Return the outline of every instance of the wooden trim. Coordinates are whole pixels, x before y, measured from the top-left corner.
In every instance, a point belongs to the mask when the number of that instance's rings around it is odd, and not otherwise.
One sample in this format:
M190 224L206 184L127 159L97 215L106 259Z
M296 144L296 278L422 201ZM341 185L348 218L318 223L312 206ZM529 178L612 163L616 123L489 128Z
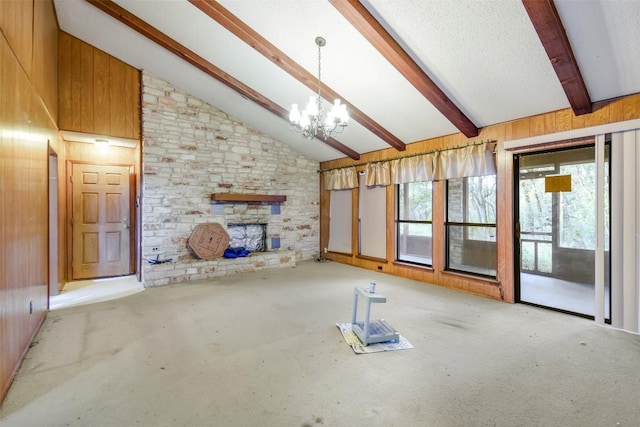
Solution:
M433 81L376 19L358 0L330 0L331 4L388 60L428 101L468 138L476 137L479 133L479 129Z
M331 254L347 256L351 257L353 256L353 252L346 253L346 252L328 251L327 252L322 255L324 255Z
M467 279L498 285L499 281L495 278L472 274L473 273L468 273L457 271L448 270L441 271L441 275L448 275L456 277L461 277Z
M576 141L585 138L592 138L596 135L623 131L640 128L640 118L618 122L599 125L591 127L585 127L553 133L538 135L504 142L503 146L505 150L516 152L525 151L529 149L544 146L548 144L553 144L558 141Z
M129 216L130 231L129 235L130 243L130 249L129 274L136 274L137 258L138 253L136 244L137 224L137 214L136 204L137 192L135 166L130 164L129 169L129 190L130 196L129 205L130 209Z
M380 258L358 254L354 256L359 259L373 261L380 264L387 264L388 262L388 260L383 258Z
M315 92L318 87L318 79L276 47L216 1L212 0L189 0L193 5L239 38L293 77ZM330 101L339 98L348 106L351 118L379 137L385 142L399 151L404 151L407 147L402 141L329 87L322 83L322 89L323 97Z
M395 260L391 262L393 265L398 266L409 268L418 269L418 270L434 272L433 266L422 264L413 263L401 260Z
M287 200L287 196L283 195L273 195L251 194L223 193L212 193L211 196L211 201L222 202L248 202L250 203L255 202L278 203L282 203Z
M252 101L288 122L289 112L285 109L263 95L241 82L178 42L110 0L86 0L86 1L157 44L235 91L244 97ZM359 160L359 154L331 137L323 141L328 145L355 160Z
M617 132L627 129L640 128L640 93L594 104L596 111L578 121L570 108L531 117L484 127L478 137L497 141L496 163L497 169L497 249L496 282L487 281L444 272L444 181L435 181L433 187L433 261L432 270L414 267L391 261L384 268L384 273L474 294L511 303L515 301L514 276L514 203L513 160L514 151L520 150L533 143L556 141L601 133ZM407 153L419 153L428 150L458 146L466 141L460 133L407 144ZM353 256L328 253L324 257L333 261L376 271L379 264ZM392 148L363 154L363 161L370 162L385 161L398 155ZM347 166L355 163L346 158L320 162L320 169ZM354 247L357 247L356 233L358 197L357 190L352 192L353 202ZM321 195L321 224L328 224L329 211L324 191ZM320 239L325 243L328 238L328 227L322 227ZM389 255L393 252L394 239L387 241ZM389 216L387 224L391 228L393 217ZM587 128L588 123L598 123L595 127Z
M575 115L577 116L592 113L592 104L588 92L572 50L570 42L567 36L553 0L521 0L556 73Z

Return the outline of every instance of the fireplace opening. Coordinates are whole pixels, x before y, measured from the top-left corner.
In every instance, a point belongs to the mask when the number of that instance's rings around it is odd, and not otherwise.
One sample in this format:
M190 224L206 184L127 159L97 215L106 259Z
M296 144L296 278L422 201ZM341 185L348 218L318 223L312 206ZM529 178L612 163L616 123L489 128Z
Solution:
M252 252L262 252L266 251L266 232L267 224L228 224L227 229L230 239L229 246L233 248L242 247Z

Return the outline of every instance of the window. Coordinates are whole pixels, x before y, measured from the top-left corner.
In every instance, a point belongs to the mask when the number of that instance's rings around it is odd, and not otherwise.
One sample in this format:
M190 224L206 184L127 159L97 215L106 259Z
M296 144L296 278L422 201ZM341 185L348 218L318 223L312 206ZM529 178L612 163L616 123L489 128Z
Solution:
M536 165L528 167L521 165L519 175L519 211L520 233L521 271L537 274L552 274L553 238L553 193L545 191L545 176L556 174L556 167L552 165ZM524 159L535 159L535 154ZM520 164L525 165L526 160Z
M589 161L572 164L560 164L560 175L570 175L572 185L571 192L559 192L560 201L559 206L559 246L563 248L595 250L596 246L596 220L595 216L596 196L594 189L596 185L596 164L591 158ZM608 194L608 181L609 171L608 154L609 146L607 145L605 152L605 194ZM605 240L605 250L608 250L609 239L607 222L605 229L606 233ZM605 198L605 220L609 217L608 213L609 209L608 198Z
M432 181L400 184L396 185L396 198L397 202L396 213L396 256L397 260L411 263L432 266Z
M446 254L446 269L453 270L494 277L496 272L496 175L481 176L447 180Z

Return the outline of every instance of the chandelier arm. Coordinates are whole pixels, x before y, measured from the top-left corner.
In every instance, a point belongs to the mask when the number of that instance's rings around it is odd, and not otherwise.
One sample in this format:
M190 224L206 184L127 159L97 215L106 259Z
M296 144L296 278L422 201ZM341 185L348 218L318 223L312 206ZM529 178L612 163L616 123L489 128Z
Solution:
M348 119L348 114L344 105L340 111L340 101L336 100L327 117L324 114L324 109L321 91L322 90L321 73L321 48L326 45L325 39L319 36L315 40L318 50L318 85L317 96L315 100L315 111L313 111L313 98L312 96L306 110L302 111L300 119L297 119L298 115L297 107L294 105L290 118L291 124L295 131L301 133L303 137L310 139L321 136L326 140L335 134L341 133L347 125Z

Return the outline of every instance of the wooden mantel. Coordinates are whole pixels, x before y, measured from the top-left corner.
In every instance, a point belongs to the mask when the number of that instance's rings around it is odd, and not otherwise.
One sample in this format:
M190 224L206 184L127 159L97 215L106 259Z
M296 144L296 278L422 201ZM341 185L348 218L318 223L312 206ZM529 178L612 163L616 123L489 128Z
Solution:
M225 202L248 203L257 203L261 202L270 203L282 203L286 201L287 197L284 195L275 195L253 194L224 193L212 193L211 196L211 201L218 202Z

